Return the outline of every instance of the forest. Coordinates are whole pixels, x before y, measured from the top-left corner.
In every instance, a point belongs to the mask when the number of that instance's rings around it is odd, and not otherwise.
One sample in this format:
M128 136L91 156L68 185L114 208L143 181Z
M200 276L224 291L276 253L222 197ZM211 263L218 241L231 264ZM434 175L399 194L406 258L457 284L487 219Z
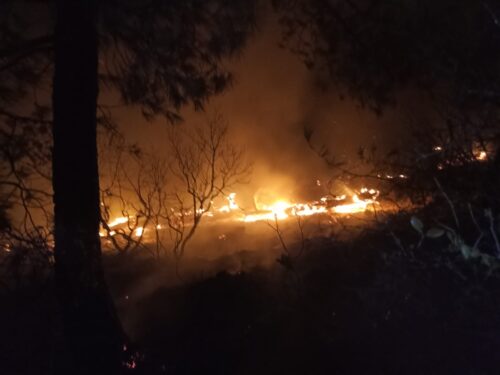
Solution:
M492 0L2 0L0 8L0 374L42 374L264 374L497 375L500 369L500 3Z

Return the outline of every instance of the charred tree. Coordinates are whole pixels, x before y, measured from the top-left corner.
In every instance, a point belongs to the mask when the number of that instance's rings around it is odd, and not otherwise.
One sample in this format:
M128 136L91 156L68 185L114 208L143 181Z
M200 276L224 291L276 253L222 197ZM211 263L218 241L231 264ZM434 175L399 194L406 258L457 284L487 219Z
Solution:
M99 226L99 187L96 136L96 114L98 91L98 75L97 0L60 0L56 2L57 12L55 43L55 65L53 95L53 181L55 216L55 270L56 286L61 306L66 338L72 358L73 367L83 374L111 374L119 372L121 351L123 343L123 333L105 282L101 261L101 248L98 234Z

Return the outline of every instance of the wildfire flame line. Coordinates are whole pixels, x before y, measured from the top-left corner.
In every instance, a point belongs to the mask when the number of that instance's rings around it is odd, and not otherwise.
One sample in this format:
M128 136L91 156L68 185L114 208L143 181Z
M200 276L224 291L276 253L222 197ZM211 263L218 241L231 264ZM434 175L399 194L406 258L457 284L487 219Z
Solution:
M364 187L357 193L351 193L349 198L346 194L338 196L322 197L319 202L311 203L296 203L283 199L278 199L274 203L267 205L261 204L259 211L247 213L236 203L236 193L230 193L227 197L227 204L214 211L206 212L207 216L216 217L217 212L218 214L236 213L233 218L234 220L249 223L261 221L276 220L285 220L291 217L299 217L310 216L320 214L339 214L344 215L362 213L370 209L377 201L379 191L375 189L369 189ZM117 217L108 224L109 228L114 228L129 222L129 218L125 217ZM134 230L134 236L140 237L148 228L139 227ZM116 230L111 230L106 234L102 232L101 237L116 235ZM162 225L157 227L162 230ZM366 196L366 198L359 197Z

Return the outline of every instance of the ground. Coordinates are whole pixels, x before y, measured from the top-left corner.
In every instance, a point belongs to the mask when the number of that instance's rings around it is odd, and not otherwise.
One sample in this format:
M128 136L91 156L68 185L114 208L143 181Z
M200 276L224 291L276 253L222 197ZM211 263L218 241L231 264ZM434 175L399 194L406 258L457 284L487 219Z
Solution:
M479 267L469 265L446 253L448 239L426 240L420 248L403 252L384 228L373 227L345 241L323 236L310 239L302 256L286 261L281 247L275 245L257 250L226 249L219 258L207 250L208 257L188 256L182 269L182 281L175 276L173 260L157 260L144 253L121 255L106 254L104 258L108 281L125 328L143 356L135 373L204 374L497 374L500 364L497 349L500 344L500 319L496 310L500 299L500 285L494 277L483 279ZM56 305L49 284L24 286L15 293L6 293L1 297L5 303L0 311L3 336L0 351L5 374L50 374L64 356ZM392 223L396 236L405 244L418 243L418 237L409 224L409 217L401 217L399 223ZM444 258L456 260L462 276L445 264Z

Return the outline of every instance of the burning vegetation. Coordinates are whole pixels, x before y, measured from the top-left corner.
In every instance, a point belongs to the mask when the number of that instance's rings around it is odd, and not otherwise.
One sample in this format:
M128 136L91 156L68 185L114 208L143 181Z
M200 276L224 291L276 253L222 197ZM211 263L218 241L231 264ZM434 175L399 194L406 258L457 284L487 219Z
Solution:
M210 211L199 211L195 213L191 210L172 212L172 214L192 228L196 215L205 214L211 222L231 220L237 222L251 223L259 221L280 221L300 217L319 215L333 216L338 215L350 215L364 213L369 210L375 210L381 205L377 200L380 191L373 189L361 188L359 193L355 193L351 196L344 195L322 197L317 201L303 203L299 202L293 202L283 199L278 199L270 203L255 202L256 210L249 210L239 206L236 200L236 193L232 192L227 197L227 204L217 208L213 203ZM158 223L152 228L135 225L136 215L118 217L103 225L100 236L104 238L112 237L124 230L131 231L133 235L139 242L145 232L150 231L164 230L169 228L168 222Z
M497 375L499 371L500 305L500 5L493 1L257 0L85 1L76 0L32 1L3 0L0 4L0 277L1 374L297 374L468 374Z

